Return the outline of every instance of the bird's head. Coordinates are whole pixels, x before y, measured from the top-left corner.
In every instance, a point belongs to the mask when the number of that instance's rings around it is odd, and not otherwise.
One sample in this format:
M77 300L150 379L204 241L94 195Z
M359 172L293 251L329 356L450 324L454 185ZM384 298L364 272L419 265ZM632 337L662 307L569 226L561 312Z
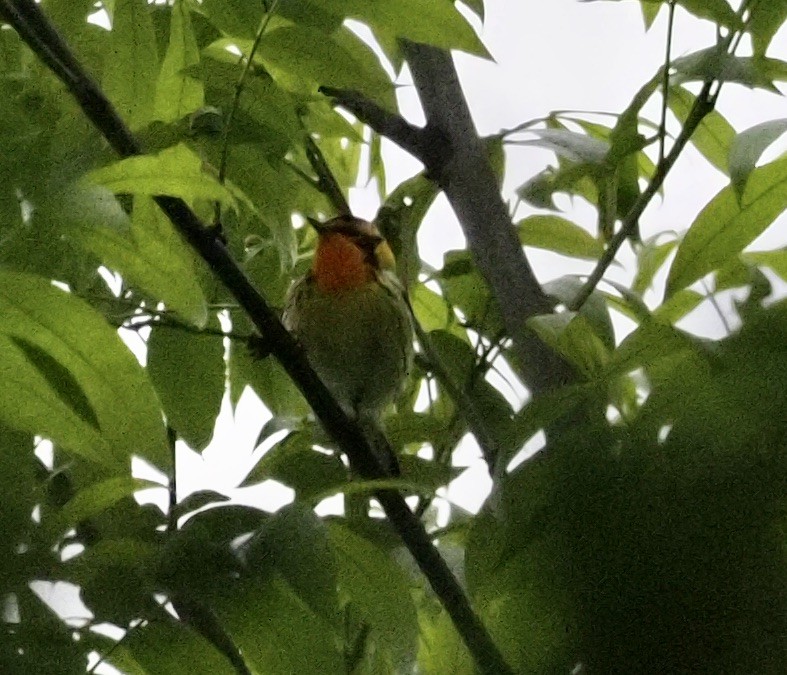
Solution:
M395 258L388 244L375 224L349 215L343 215L324 222L309 219L310 224L314 227L318 235L318 241L312 266L312 274L319 288L326 292L339 292L356 288L375 280L378 271L395 270Z

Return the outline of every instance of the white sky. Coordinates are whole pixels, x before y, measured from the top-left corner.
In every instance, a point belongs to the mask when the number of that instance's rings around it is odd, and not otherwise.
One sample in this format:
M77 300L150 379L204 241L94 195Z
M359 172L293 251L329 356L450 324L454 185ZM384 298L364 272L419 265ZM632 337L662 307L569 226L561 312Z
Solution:
M646 35L637 1L582 3L572 0L487 0L487 17L480 34L496 61L492 63L462 54L456 54L459 73L480 134L490 134L559 109L620 112L627 106L636 90L657 71L663 60L666 10ZM180 494L206 488L227 492L237 499L274 508L290 500L290 491L269 482L252 490L233 490L250 467L253 443L267 415L254 396L244 396L237 408L234 422L226 404L215 440L201 456L184 449L178 456ZM728 181L690 147L666 182L666 201L655 200L642 219L643 236L667 229L685 230L699 211ZM739 132L765 119L787 117L785 100L769 93L726 84L718 107ZM424 259L438 267L446 250L463 247L464 240L446 200L442 196L431 210L419 239ZM466 508L477 510L489 490L489 479L471 442L456 454L459 462L476 465L451 485L450 498ZM509 149L504 197L512 201L514 188L555 160L551 153L531 147ZM712 24L694 18L678 8L672 53L674 58L711 45L715 37ZM530 249L527 254L542 281L566 274L587 274L593 265ZM419 164L389 144L387 149L389 189L419 170ZM697 311L682 325L698 333L718 336L723 327L715 312L705 308ZM596 213L583 203L560 202L568 210L564 215L592 231ZM353 209L361 216L373 217L378 205L372 190L352 190ZM405 116L418 123L422 118L413 87L400 87L400 100ZM787 244L782 220L780 227L774 227L756 243L764 247ZM773 42L772 55L787 59L787 41L784 30ZM658 121L658 98L645 111ZM610 273L625 282L631 277L625 270ZM631 330L625 319L615 322L619 331ZM632 257L624 251L619 259L624 263ZM648 301L658 301L658 294L651 293ZM517 218L532 212L521 208ZM729 298L721 302L729 308Z

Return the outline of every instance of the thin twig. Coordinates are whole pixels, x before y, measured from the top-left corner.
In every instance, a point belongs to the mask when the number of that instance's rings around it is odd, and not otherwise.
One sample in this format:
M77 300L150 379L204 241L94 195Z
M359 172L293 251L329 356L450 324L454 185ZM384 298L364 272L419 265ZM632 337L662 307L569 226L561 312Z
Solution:
M185 323L179 322L163 314L143 320L131 322L127 319L121 322L113 324L117 327L137 332L146 327L155 327L160 326L199 336L212 336L220 338L228 338L240 342L248 342L253 336L220 329L210 328L199 328Z
M633 233L642 214L662 185L666 177L696 129L707 114L711 112L715 104L715 97L709 96L714 81L706 81L697 97L682 129L671 149L662 162L658 164L650 182L623 219L620 228L611 239L599 261L583 286L567 307L571 311L578 311L590 296L608 268L614 260L621 246Z
M171 474L169 478L168 494L167 530L171 533L175 532L178 528L177 517L177 488L176 431L168 424L166 428L167 434L167 439L170 451L171 461Z
M357 421L348 416L313 370L301 348L283 326L276 312L268 304L224 247L216 232L206 226L180 198L159 195L155 200L177 229L202 257L216 276L235 297L261 334L265 336L275 356L299 388L328 432L351 460L359 474L370 479L386 477L386 472ZM420 522L414 515L399 492L382 488L376 495L389 520L443 604L481 672L487 675L507 675L513 672L472 607L466 594ZM34 0L0 0L0 10L35 54L53 58L55 62L75 62L77 67L54 70L75 98L88 119L123 157L140 152L140 146L101 90L76 61L67 45L60 39L51 42L46 36L56 32ZM239 659L235 669L240 673L249 673L239 654L235 652ZM16 5L25 5L25 16L16 11Z
M665 60L663 68L662 95L662 100L661 117L658 131L659 147L658 164L663 163L665 154L667 114L669 97L671 59L674 24L675 8L676 0L669 0L668 5L668 21L665 52Z
M218 178L220 183L225 183L229 152L229 136L232 125L239 106L240 98L243 91L246 79L250 71L257 51L270 21L276 11L280 0L273 0L269 9L262 18L248 55L239 57L242 63L245 57L245 64L236 84L232 100L223 129L221 156L218 171Z
M702 286L706 293L706 296L717 313L724 328L727 335L732 334L732 328L725 315L720 305L716 296L716 292L712 292L707 283L703 279Z
M316 188L330 200L338 215L351 215L350 207L339 184L329 166L321 150L312 136L307 134L305 142L305 149L307 157L317 177Z

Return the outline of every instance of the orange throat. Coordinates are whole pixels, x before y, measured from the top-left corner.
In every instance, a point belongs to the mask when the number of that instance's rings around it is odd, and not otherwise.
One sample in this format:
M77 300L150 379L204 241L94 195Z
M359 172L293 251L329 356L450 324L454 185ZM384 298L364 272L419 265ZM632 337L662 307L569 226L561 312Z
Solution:
M327 233L320 236L312 265L312 274L318 288L321 292L330 293L337 293L361 287L374 279L375 271L373 267L369 262L365 253L348 237L340 233Z

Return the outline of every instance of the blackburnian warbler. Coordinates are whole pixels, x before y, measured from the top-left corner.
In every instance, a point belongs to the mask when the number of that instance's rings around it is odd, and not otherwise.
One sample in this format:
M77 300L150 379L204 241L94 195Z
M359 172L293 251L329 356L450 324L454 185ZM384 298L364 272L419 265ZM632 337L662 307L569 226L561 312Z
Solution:
M373 223L346 214L324 223L310 221L317 231L318 241L310 271L291 285L285 304L283 322L301 343L312 366L348 414L357 419L369 434L374 446L380 433L380 416L384 409L396 396L409 372L413 357L413 327L409 305L396 273L394 256L388 244ZM386 469L395 471L395 459L380 457Z

